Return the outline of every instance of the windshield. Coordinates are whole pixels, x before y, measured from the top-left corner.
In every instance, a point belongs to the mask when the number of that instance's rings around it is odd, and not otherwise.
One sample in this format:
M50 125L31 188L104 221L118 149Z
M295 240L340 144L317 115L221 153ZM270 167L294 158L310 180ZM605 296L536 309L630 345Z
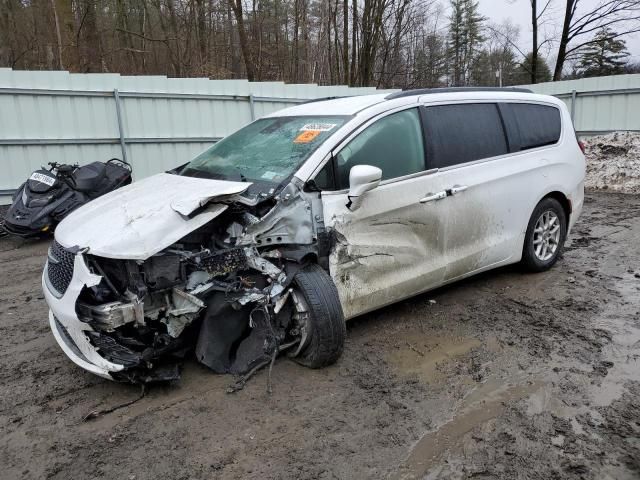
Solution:
M301 164L331 135L346 121L348 117L308 116L298 117L277 117L260 119L226 137L198 156L181 170L180 175L241 181L262 182L270 184L278 184L294 173Z

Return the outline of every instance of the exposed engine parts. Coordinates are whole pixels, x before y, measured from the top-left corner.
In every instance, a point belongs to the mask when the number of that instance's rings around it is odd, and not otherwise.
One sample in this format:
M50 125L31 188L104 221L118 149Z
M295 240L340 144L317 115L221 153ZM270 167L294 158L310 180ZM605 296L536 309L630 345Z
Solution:
M246 268L247 264L247 259L244 250L241 248L233 248L210 253L212 254L198 258L198 264L204 271L215 277L219 276L223 276L232 272Z
M124 366L123 370L113 375L117 379L140 383L171 380L179 377L179 361L193 349L198 360L216 372L243 376L272 363L277 355L286 350L293 356L298 355L306 344L310 330L309 315L304 301L293 287L295 276L310 258L316 259L323 254L318 251L316 242L321 223L313 220L313 197L318 196L293 189L291 184L275 202L250 206L232 203L220 217L145 260L118 260L86 254L85 259L91 272L102 277L97 285L84 288L76 304L77 317L91 327L86 336L100 355L109 361Z

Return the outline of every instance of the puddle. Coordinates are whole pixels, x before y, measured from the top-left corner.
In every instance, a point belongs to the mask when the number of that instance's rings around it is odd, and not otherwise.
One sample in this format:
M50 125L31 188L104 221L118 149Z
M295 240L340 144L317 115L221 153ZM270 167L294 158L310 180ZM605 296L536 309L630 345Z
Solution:
M498 378L491 378L473 391L464 399L462 408L456 413L455 417L434 431L426 433L413 447L408 457L400 467L392 479L405 480L423 478L440 457L444 453L459 445L461 438L474 428L498 416L504 411L506 403L520 400L540 389L543 383L522 378L510 381Z
M592 388L590 393L595 406L607 406L622 396L625 390L625 384L629 381L640 381L640 319L638 315L640 308L640 293L637 288L639 281L629 275L616 283L615 287L625 301L622 305L615 302L608 304L596 322L596 328L606 330L612 334L612 342L605 347L603 357L614 364L608 370L599 387Z
M404 336L397 350L393 351L388 357L389 362L401 375L415 375L426 384L445 378L443 374L438 371L438 367L456 358L464 355L482 343L477 339L462 337L430 337L425 334L419 333Z
M495 353L503 352L503 348L497 337L491 336L492 337L488 337L485 345L488 351Z
M545 385L533 393L527 400L527 415L532 416L540 414L544 412L550 412L558 416L568 418L573 416L579 411L576 409L567 405L558 399L553 393L551 388Z

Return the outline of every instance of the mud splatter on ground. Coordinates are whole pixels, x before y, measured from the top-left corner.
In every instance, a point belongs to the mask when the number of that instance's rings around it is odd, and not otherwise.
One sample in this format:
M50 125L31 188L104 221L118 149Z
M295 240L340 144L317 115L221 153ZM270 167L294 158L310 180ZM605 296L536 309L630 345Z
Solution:
M345 353L337 365L321 370L309 370L281 358L273 369L274 395L266 395L266 372L259 373L244 390L231 396L224 392L231 378L214 375L194 361L188 362L179 385L152 388L142 401L90 422L81 422L85 414L137 397L138 388L107 382L77 369L60 351L49 332L39 280L47 243L0 239L0 477L9 479L72 478L139 479L246 478L322 479L349 478L613 479L640 478L640 255L640 196L597 194L588 196L585 214L574 231L563 259L552 271L532 276L512 267L484 274L351 321Z

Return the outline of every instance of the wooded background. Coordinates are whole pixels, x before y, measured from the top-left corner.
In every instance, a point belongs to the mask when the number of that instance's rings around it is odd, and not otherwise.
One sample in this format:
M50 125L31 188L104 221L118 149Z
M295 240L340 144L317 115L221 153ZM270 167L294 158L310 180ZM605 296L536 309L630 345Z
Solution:
M497 24L478 14L478 0L229 0L0 0L0 67L40 70L67 70L73 72L115 72L128 75L149 74L220 79L246 78L252 81L281 80L292 83L341 84L390 88L403 88L469 85L509 85L639 71L637 65L629 63L624 37L640 29L640 0L599 0L589 8L580 0L528 0L522 4L531 10L531 40L519 42L520 30L509 21ZM558 29L544 28L557 16L563 19ZM527 52L518 47L522 42L533 46ZM515 0L482 0L507 3Z

